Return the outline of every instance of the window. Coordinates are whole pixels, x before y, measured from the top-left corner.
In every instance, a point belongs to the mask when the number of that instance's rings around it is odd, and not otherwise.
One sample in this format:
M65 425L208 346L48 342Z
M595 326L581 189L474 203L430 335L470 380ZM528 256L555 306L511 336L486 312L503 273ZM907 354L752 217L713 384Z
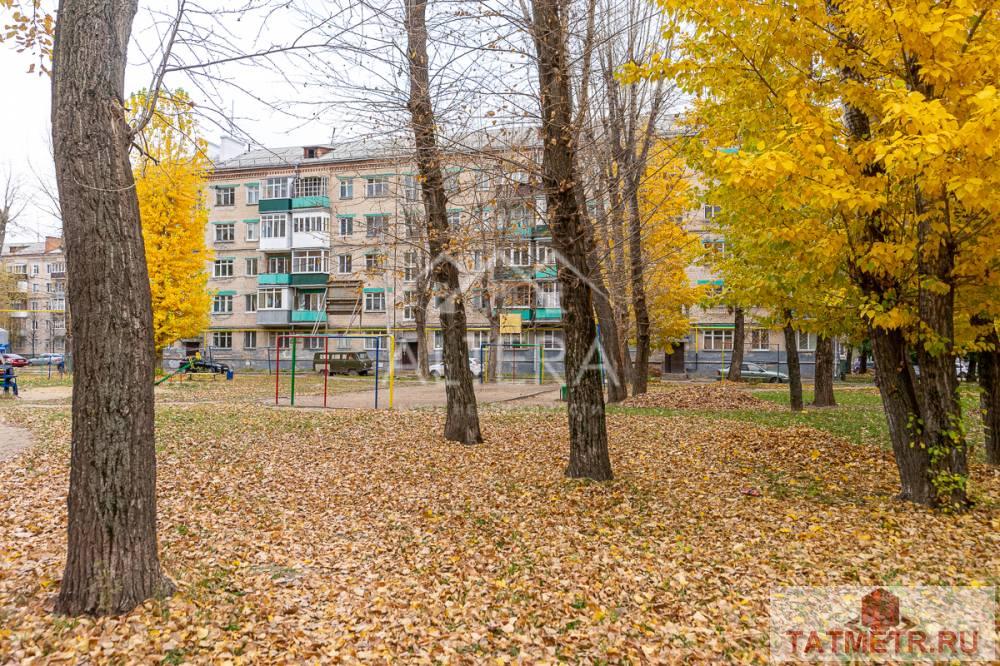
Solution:
M252 222L246 222L246 229L245 240L249 242L259 241L259 224L256 220Z
M337 345L335 346L339 349L350 349L352 345L352 339L348 337L340 337L336 338Z
M721 206L718 205L704 204L703 209L704 219L713 219L717 217L721 211Z
M725 256L726 252L726 244L724 239L703 239L702 243L705 250L711 253L715 253L720 255Z
M449 211L447 214L447 223L451 229L461 229L462 218L461 211L455 211Z
M531 307L531 285L521 284L513 287L510 292L508 307L521 308Z
M66 267L64 262L55 262L57 263L47 264L47 273L52 274L65 273Z
M411 220L408 219L404 221L404 232L405 238L410 239L417 238L419 235L419 229L415 223Z
M32 286L32 291L33 293L37 293L40 291L38 283L33 283Z
M444 188L446 193L450 195L459 193L460 187L460 177L459 172L452 172L446 174L444 178Z
M556 264L556 254L554 248L548 245L539 245L537 248L537 263L551 266Z
M769 351L770 347L769 342L769 331L762 329L755 329L751 331L751 351Z
M523 185L529 184L530 180L530 176L527 172L520 171L511 173L511 180L515 183Z
M280 256L271 256L267 257L267 274L284 274L290 272L290 257L278 255Z
M212 346L217 349L223 349L228 350L232 348L232 331L214 331L212 334Z
M8 266L7 271L13 274L27 275L28 269L27 264L13 264Z
M260 193L260 187L258 183L245 184L245 201L247 205L256 205L259 203Z
M404 176L404 196L406 201L419 201L421 194L421 186L417 177L413 175Z
M415 292L411 290L403 291L403 313L402 318L406 321L413 321L415 318Z
M328 272L328 252L324 250L311 250L309 251L298 251L293 253L292 262L292 273L324 273Z
M366 178L366 198L377 198L389 196L389 176L370 176Z
M703 349L707 351L717 351L732 350L733 346L733 330L705 330L703 333Z
M354 231L353 226L353 217L338 217L339 235L343 237L347 237L353 235Z
M320 292L299 292L297 298L297 309L309 311L323 311L325 306L323 299L323 294Z
M213 298L213 303L212 310L213 314L231 314L233 311L233 296L231 295L216 294Z
M213 277L218 278L222 278L233 277L234 273L234 260L230 258L228 259L216 259L214 262Z
M381 312L385 311L385 291L379 291L377 292L365 292L365 311L370 312Z
M473 270L478 271L483 269L483 250L473 250Z
M245 274L248 276L254 276L258 275L259 271L259 259L256 257L245 258Z
M257 312L258 308L258 293L254 293L250 294L245 294L245 311L248 313L253 313Z
M366 236L369 238L376 238L381 237L385 232L387 227L388 215L366 215Z
M278 177L276 178L268 178L265 182L265 199L289 198L289 185L288 178L284 177Z
M816 347L816 334L801 331L797 331L797 347L799 351L815 351Z
M501 337L501 344L504 346L509 346L520 345L522 342L522 338L520 333L514 333L510 334L503 334Z
M293 217L293 233L312 232L326 233L328 230L329 217L325 215L319 214L311 214L307 215L297 215Z
M348 200L353 198L353 179L340 179L339 198L342 200Z
M50 302L50 310L60 311L65 310L65 299L55 299Z
M220 186L215 188L215 207L227 207L235 205L235 186Z
M365 267L367 271L376 271L384 269L385 265L385 255L377 253L373 254L369 254L365 256Z
M477 191L484 192L490 191L492 187L492 177L490 173L486 171L477 171L476 176L475 187Z
M508 247L504 249L503 254L505 263L512 266L531 266L531 258L530 247L526 244L522 244Z
M327 196L327 178L319 176L311 176L309 177L301 177L297 179L295 183L294 194L295 197Z
M439 330L435 330L433 333L433 349L438 350L443 349L443 331Z
M562 349L562 341L557 331L549 330L543 332L542 344L544 349L549 350L555 350Z
M243 345L245 350L252 350L256 349L257 345L257 331L244 331L244 341Z
M557 281L539 283L539 307L546 308L560 308L560 298Z
M416 280L417 274L417 255L416 251L411 250L404 252L404 259L403 282L412 282Z
M385 349L385 345L381 343L380 336L369 336L364 339L364 349L373 351Z
M303 349L310 351L318 351L324 349L325 338L318 336L310 336L302 339L301 342Z
M215 230L215 242L233 242L235 239L235 224L233 223L214 224Z
M342 255L338 255L338 273L345 274L352 272L352 256L349 254L344 254Z
M37 264L32 264L31 269L32 275L38 276L40 272L40 269L39 264L35 263Z
M283 294L283 290L279 288L266 288L258 290L258 307L262 310L277 310L284 309Z
M531 219L531 211L525 206L519 205L511 208L508 214L508 218L511 225L521 227L528 227Z
M270 214L262 215L260 219L261 235L262 238L283 238L287 236L287 215L282 213L277 214Z

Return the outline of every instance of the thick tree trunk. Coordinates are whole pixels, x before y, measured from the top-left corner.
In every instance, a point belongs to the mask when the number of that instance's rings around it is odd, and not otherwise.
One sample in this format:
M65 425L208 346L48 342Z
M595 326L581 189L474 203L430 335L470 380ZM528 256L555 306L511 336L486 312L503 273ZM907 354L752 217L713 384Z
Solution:
M926 450L917 444L920 434L913 416L919 413L913 369L909 362L903 334L898 330L870 328L871 349L877 368L877 380L887 421L901 486L900 498L922 504L931 504L934 496L934 488L931 481L929 456Z
M966 382L971 383L977 382L978 378L977 374L978 366L978 352L972 352L968 354L967 361L967 365Z
M566 474L571 477L604 480L613 478L608 449L604 399L598 361L591 287L587 279L590 249L587 245L586 223L580 210L575 191L577 176L575 172L573 114L562 12L563 6L556 0L536 0L533 4L533 35L537 53L543 141L543 180L553 241L564 260L559 267L566 345L565 357L570 437L570 459Z
M791 313L785 312L786 322L784 326L784 337L788 370L790 403L791 411L803 411L803 396L800 365L797 347L796 333L791 323Z
M744 356L745 340L745 314L742 307L736 307L734 315L734 334L732 356L727 377L728 381L741 381L741 368Z
M447 290L447 296L439 312L444 338L444 359L446 385L447 413L444 434L446 439L471 444L482 442L472 376L469 365L466 312L459 282L459 272L455 260L448 256L449 229L440 151L436 139L436 123L431 99L427 50L426 0L406 0L406 15L410 85L409 107L415 141L417 166L420 174L427 224L427 232L432 274L436 282Z
M1000 466L1000 341L994 330L988 340L992 345L992 349L978 352L979 362L979 375L978 379L981 390L981 406L985 440L985 456L988 464Z
M815 356L814 399L812 405L816 407L831 407L836 406L833 384L834 367L835 361L834 356L833 341L830 337L823 335L818 335Z
M126 56L136 0L109 0L96 10L91 1L61 0L54 44L52 91L52 124L53 146L69 273L68 294L74 313L72 347L75 369L72 417L72 444L68 506L68 554L56 610L68 614L124 614L150 597L169 594L174 587L161 570L157 552L153 396L154 357L151 301L138 206L128 153L131 139L123 108Z

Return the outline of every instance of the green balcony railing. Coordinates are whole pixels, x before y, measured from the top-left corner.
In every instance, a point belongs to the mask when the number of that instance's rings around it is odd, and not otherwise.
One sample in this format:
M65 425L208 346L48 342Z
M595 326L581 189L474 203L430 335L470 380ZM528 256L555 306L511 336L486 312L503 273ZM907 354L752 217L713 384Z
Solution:
M279 199L260 199L258 205L258 210L260 213L271 212L283 212L291 210L292 206L292 199L288 198L281 198Z
M549 321L560 320L562 317L562 312L561 307L557 307L553 308L535 308L535 319L541 321Z
M328 208L330 207L330 200L328 196L306 196L302 197L296 197L291 200L291 208L294 209L319 207Z
M277 285L287 285L291 284L291 275L288 273L267 273L258 275L258 285L262 286L266 285L270 286Z
M290 284L293 286L325 286L328 280L328 273L293 273L291 276L291 280Z
M324 311L302 310L294 310L291 314L291 323L307 323L324 322L326 318L326 314Z

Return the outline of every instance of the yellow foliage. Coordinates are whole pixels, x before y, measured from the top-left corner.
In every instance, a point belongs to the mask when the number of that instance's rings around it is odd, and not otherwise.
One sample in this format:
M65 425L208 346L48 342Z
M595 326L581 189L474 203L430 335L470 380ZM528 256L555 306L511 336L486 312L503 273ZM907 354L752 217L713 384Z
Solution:
M160 97L153 117L138 139L144 153L134 159L134 169L152 297L155 348L158 352L178 339L197 336L208 326L210 297L207 287L205 229L209 213L203 201L204 186L209 165L203 140L197 138L197 127L191 110L192 105L184 92ZM133 116L139 115L147 97L141 92L133 95L128 106Z

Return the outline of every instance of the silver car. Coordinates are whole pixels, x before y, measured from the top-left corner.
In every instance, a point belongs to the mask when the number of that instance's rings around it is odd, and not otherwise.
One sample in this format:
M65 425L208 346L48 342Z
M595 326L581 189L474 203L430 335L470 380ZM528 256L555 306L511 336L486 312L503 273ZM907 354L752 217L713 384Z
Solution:
M747 362L741 364L741 380L759 381L771 383L783 383L788 381L788 375L780 372L768 370L755 363ZM724 367L717 371L720 379L728 375L729 367Z

